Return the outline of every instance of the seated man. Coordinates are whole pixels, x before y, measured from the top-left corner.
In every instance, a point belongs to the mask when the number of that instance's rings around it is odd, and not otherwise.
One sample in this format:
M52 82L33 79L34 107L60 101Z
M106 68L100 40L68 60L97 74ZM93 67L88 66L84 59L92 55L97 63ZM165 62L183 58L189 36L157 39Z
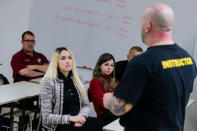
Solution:
M22 48L20 51L13 55L11 62L11 64L13 71L13 76L14 82L24 81L28 81L32 79L42 77L46 71L49 63L46 57L42 54L35 51L34 52L35 41L35 37L33 33L29 31L27 31L22 34L22 39L21 44L22 42ZM22 109L23 112L25 112L25 110L33 110L38 109L38 107L34 105L34 101L37 101L38 104L38 97L32 97L34 98L23 99L25 100L20 100L18 105L15 105L19 108ZM23 125L29 118L29 116L24 116L19 118L19 129L20 131L23 127L21 129L21 125Z
M123 75L127 65L128 61L129 61L134 57L138 55L143 53L143 49L142 48L138 46L133 46L135 47L130 48L129 52L127 56L127 60L121 61L116 62L115 64L116 70L115 71L116 75L116 79L120 81Z
M14 82L23 81L28 81L31 79L38 78L43 76L48 66L48 61L46 57L42 54L35 51L34 52L35 41L35 37L33 33L29 31L27 31L22 34L22 42L21 40L22 46L22 50L21 50L12 56L11 65L13 70L13 74Z

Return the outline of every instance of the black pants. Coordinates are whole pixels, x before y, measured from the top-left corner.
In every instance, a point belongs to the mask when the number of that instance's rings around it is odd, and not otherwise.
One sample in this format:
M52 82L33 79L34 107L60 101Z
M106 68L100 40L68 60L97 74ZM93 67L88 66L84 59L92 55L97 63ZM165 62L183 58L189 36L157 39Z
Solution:
M86 120L85 124L83 126L79 127L75 127L74 124L75 123L72 123L68 125L58 125L56 129L56 131L102 131L103 123L104 122L99 119L91 117L88 117Z
M106 111L96 118L100 121L102 121L103 125L102 126L108 125L110 123L116 120L117 118L118 120L118 117L112 114L110 111L106 110Z
M71 131L102 131L102 128L106 125L112 122L118 118L117 116L113 115L110 111L106 110L105 112L96 118L92 117L88 117L86 120L86 123L81 127L74 127L74 123L67 125L58 125L56 129L56 131L68 131L66 130Z

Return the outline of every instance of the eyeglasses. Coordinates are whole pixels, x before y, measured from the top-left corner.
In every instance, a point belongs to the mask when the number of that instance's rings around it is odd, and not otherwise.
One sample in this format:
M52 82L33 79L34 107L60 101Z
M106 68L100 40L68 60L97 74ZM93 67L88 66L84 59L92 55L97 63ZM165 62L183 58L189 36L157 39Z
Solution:
M29 42L34 43L35 43L35 40L23 40L23 42L31 43Z

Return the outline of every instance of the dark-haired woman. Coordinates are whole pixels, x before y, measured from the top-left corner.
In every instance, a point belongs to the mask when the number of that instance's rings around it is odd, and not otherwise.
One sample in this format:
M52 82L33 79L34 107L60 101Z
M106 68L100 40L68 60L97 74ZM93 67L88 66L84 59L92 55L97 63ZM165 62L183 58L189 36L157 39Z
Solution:
M113 121L117 119L117 117L115 116L104 107L103 102L103 97L104 93L114 92L114 88L117 86L118 82L115 78L115 61L114 57L111 54L107 53L103 53L99 58L94 69L93 74L93 79L91 80L89 90L88 88L89 99L93 102L94 108L97 114L97 117L102 119L104 121L104 125L103 126L108 124Z

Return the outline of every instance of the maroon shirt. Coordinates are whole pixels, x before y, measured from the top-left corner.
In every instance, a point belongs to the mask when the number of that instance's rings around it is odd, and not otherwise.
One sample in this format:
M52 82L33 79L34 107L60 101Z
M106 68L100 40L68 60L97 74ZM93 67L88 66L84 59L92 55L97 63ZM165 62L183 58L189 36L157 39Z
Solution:
M13 55L11 62L11 65L13 70L13 74L14 82L23 81L29 81L31 79L37 78L39 77L28 78L30 77L21 76L19 75L19 71L24 68L26 68L27 65L42 65L47 64L49 63L46 57L42 54L34 51L33 54L33 56L28 55L22 50Z
M99 78L95 77L91 80L90 85L90 86L88 90L88 91L91 95L92 103L93 101L94 108L97 114L98 117L100 115L105 111L107 110L105 109L103 103L103 99L104 93L114 92L114 88L110 85L109 84L110 91L106 91L105 87L104 89L104 85L103 83ZM109 83L109 76L105 75L102 75L103 77L107 82L108 85ZM118 84L118 81L117 82Z

